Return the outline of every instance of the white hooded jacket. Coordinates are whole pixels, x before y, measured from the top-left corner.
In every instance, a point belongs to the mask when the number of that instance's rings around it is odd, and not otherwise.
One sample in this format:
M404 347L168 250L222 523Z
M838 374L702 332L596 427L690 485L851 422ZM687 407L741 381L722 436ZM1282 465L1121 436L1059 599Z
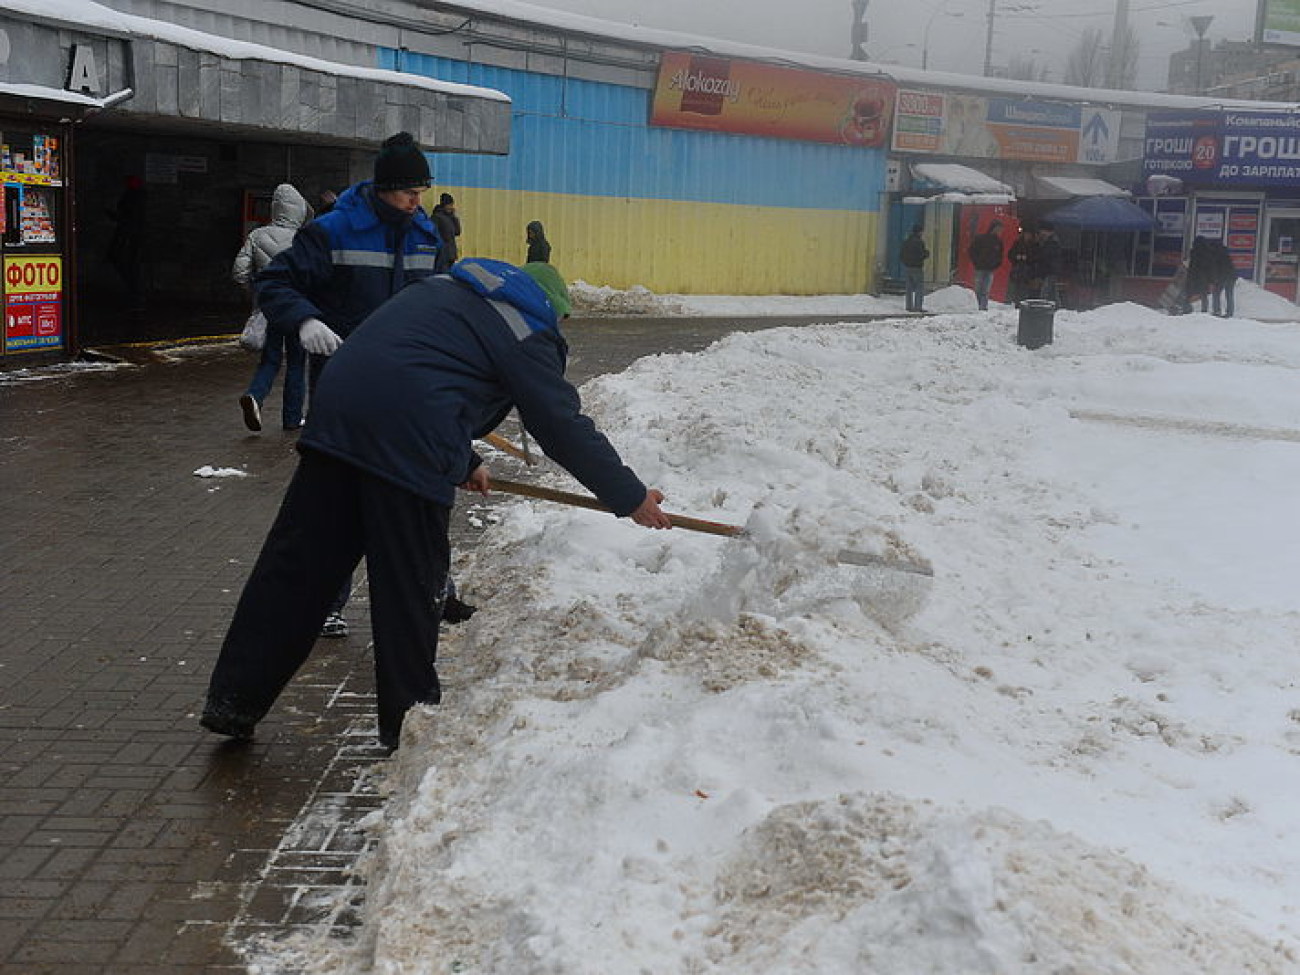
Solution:
M306 200L291 184L281 183L274 190L271 206L271 222L250 232L234 261L232 275L236 283L250 288L255 274L267 266L276 255L290 246L298 230L313 217L313 212Z

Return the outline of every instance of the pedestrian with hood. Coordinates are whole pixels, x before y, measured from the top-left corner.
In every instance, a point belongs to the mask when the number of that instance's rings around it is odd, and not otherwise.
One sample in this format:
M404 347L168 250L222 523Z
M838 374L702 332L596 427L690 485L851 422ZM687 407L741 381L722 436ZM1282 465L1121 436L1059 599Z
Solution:
M974 284L979 310L986 311L993 278L1003 262L1004 252L1001 236L1002 225L1000 221L994 219L985 232L974 237L968 247L968 255L974 268Z
M436 270L440 272L450 268L459 257L459 248L457 239L461 233L461 222L452 194L443 192L440 196L439 202L433 209L430 215L441 239L441 248Z
M258 364L246 391L239 399L245 425L254 433L263 429L261 410L283 363L285 370L281 410L282 427L286 431L296 431L302 424L306 394L306 355L296 333L268 329ZM272 197L270 223L251 230L234 261L231 275L235 282L251 292L254 276L272 261L276 255L290 246L297 232L311 217L311 207L296 188L287 182L275 187Z
M428 161L409 133L401 132L384 141L374 163L373 178L350 186L339 197L330 212L311 222L298 233L291 246L279 254L254 280L259 304L267 319L269 328L297 335L310 357L310 378L314 397L330 356L371 312L409 285L435 273L441 242L436 229L420 205L421 193L432 184ZM334 637L347 636L347 624L342 614L352 586L346 578L320 635Z
M550 263L551 246L546 237L543 225L540 221L533 220L526 225L526 238L527 248L526 263Z
M920 223L912 227L911 233L904 241L900 249L900 261L904 267L905 285L905 303L907 312L922 312L924 295L924 265L930 254L922 237L923 227Z
M494 429L512 408L546 454L570 472L615 514L652 529L670 528L659 491L647 488L582 411L578 391L563 377L567 349L550 295L528 272L503 262L472 258L459 261L447 275L432 276L402 291L370 316L337 351L313 396L313 407L298 445L300 463L238 603L211 678L201 725L218 734L247 739L309 654L334 592L363 555L369 570L380 744L396 749L405 713L416 704L438 704L442 696L436 666L439 613L436 596L444 587L450 555L448 524L456 487L488 494L492 481L471 443Z

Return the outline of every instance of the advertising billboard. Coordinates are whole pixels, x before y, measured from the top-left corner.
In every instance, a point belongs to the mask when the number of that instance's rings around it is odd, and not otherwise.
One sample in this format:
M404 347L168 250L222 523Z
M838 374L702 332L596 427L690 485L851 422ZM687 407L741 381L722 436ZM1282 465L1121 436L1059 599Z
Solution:
M4 260L5 352L59 348L63 340L62 315L62 259L56 255L30 257L9 257Z
M891 82L874 78L861 78L678 52L664 52L651 107L650 125L856 146L883 147L887 142L896 88Z
M1239 188L1295 187L1300 184L1300 116L1284 113L1233 111L1152 112L1147 118L1143 158L1144 176L1161 175L1176 177L1189 186Z
M1262 0L1260 39L1265 43L1300 47L1300 0Z
M892 147L895 152L934 153L958 157L1011 159L1034 162L1075 163L1107 163L1117 160L1120 114L1108 109L1062 103L1043 102L962 94L900 90L897 99Z

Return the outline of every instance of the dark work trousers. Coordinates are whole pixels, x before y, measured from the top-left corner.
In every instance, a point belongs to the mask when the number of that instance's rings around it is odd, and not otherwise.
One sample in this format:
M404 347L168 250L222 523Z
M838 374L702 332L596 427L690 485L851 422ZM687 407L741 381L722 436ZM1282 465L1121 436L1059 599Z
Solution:
M368 568L381 744L396 747L405 713L414 703L439 703L440 689L435 667L440 599L449 567L449 509L327 455L306 449L240 599L209 684L208 707L255 722L263 717L311 652L332 599L364 554Z

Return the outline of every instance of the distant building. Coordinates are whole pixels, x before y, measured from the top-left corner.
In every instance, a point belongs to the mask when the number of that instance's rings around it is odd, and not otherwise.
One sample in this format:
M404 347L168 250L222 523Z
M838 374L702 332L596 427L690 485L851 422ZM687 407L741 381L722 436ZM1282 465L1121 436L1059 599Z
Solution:
M1178 94L1218 94L1224 97L1264 101L1300 101L1300 52L1278 48L1261 48L1252 41L1220 40L1217 45L1192 40L1188 48L1170 55L1167 91Z

